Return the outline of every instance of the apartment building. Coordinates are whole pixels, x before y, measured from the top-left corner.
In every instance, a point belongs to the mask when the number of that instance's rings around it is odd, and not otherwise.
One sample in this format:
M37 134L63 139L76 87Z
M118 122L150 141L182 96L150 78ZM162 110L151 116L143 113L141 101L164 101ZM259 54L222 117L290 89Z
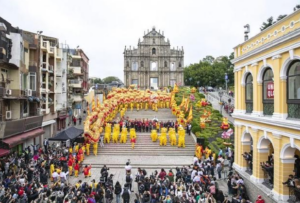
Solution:
M82 109L83 109L85 104L84 99L84 94L87 93L88 89L88 83L89 67L88 65L89 59L83 51L82 49L70 49L69 52L70 62L68 68L68 86L69 90L68 91L69 111L69 115L72 116L79 117L83 114Z
M38 59L36 43L36 39L29 41L23 38L22 30L14 27L4 19L0 17L0 67L1 71L0 82L0 123L1 127L0 136L0 157L8 153L12 150L22 152L20 151L31 144L39 143L44 131L42 128L43 115L42 117L37 110L39 106L40 98L39 89L37 85L37 77L36 72L38 68L37 58Z

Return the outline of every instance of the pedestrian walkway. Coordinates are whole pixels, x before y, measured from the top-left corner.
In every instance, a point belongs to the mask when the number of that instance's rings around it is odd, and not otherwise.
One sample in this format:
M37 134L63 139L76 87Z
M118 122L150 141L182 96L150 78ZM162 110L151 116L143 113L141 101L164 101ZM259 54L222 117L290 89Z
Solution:
M212 105L213 109L220 111L222 111L222 115L225 117L227 117L230 123L234 124L234 118L227 113L224 109L219 103L220 101L219 97L218 92L209 92L207 96L206 94L206 98ZM225 101L227 101L223 98L222 96L222 100ZM233 103L234 101L233 99L231 103Z

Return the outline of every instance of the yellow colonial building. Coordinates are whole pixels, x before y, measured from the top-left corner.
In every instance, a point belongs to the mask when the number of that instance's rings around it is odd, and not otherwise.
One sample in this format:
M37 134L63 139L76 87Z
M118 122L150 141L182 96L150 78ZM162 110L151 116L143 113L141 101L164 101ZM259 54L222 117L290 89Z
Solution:
M235 110L233 114L235 121L235 155L234 166L237 171L241 173L265 193L270 195L277 201L286 201L289 197L289 191L288 186L281 184L288 179L289 174L300 173L300 167L295 167L295 155L300 155L300 41L300 9L275 24L234 48L235 58L231 61L234 63L235 81ZM252 154L252 166L250 166L243 156L240 155L246 152ZM263 184L269 179L269 184ZM251 168L246 174L247 167ZM273 177L269 176L273 171ZM260 164L263 163L264 169Z

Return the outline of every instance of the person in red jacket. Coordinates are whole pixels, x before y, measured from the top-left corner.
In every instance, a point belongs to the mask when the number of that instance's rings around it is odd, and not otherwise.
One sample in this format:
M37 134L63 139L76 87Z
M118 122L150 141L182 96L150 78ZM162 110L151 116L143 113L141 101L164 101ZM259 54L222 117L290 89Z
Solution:
M78 177L79 170L80 166L79 167L78 161L77 161L74 167L75 173L75 177Z
M71 157L72 157L71 155L69 159L68 162L69 175L72 176L73 168L73 159Z
M262 199L261 195L258 195L258 197L256 201L256 203L265 203L264 199Z
M87 166L87 164L83 170L83 172L86 179L88 176L91 177L91 172L90 174L91 166L92 165Z
M134 137L132 137L130 141L132 145L132 148L133 150L136 142L136 138Z

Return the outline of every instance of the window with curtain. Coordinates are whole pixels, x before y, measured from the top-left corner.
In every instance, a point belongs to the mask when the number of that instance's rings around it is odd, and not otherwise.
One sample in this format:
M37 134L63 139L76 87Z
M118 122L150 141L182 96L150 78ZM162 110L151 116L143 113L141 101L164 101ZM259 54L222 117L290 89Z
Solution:
M253 109L253 78L251 74L249 73L246 78L246 85L245 83L246 87L245 89L246 91L246 100L245 98L246 104L246 113L252 113Z
M263 76L263 111L264 115L273 115L274 111L274 77L273 72L271 68L267 68L264 73Z
M288 112L288 116L289 118L293 118L300 119L300 61L298 60L294 62L293 62L288 69L287 76L287 98Z
M36 73L34 72L30 72L29 75L29 87L32 91L36 91Z

